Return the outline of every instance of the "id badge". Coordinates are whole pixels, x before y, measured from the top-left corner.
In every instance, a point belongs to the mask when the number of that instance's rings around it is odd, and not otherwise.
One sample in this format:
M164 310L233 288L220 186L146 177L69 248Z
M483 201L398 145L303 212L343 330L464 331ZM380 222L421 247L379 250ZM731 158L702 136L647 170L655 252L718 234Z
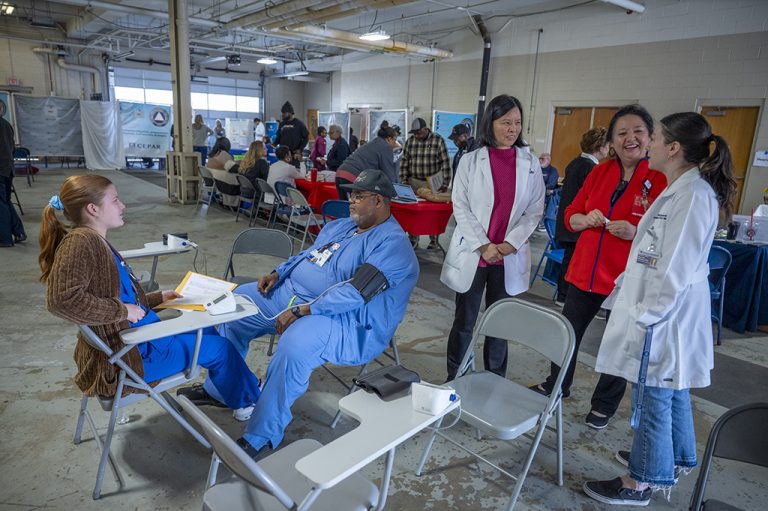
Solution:
M648 249L644 250L639 250L636 261L638 263L653 269L657 268L658 261L660 257L660 254L649 247Z
M634 196L631 214L635 216L642 217L650 206L652 201L650 199L647 194L639 194Z
M324 265L328 260L331 257L332 253L327 247L322 250L314 250L310 252L310 262L320 267L324 266Z

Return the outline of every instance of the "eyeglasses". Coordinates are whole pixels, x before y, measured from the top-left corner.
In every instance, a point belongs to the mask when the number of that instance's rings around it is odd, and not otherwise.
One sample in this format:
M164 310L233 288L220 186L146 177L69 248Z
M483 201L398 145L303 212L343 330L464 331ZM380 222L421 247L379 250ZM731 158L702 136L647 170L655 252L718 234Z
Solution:
M350 203L357 203L361 201L366 198L374 196L376 194L368 193L360 193L352 192L354 193L350 193L348 198Z

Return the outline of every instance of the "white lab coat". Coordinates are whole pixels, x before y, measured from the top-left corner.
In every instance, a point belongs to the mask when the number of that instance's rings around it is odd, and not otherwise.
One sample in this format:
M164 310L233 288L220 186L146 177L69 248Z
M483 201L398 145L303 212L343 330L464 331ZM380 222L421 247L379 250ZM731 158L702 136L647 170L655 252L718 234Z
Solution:
M707 261L718 220L718 205L713 189L700 175L697 167L686 172L661 193L640 221L625 271L616 279L616 287L605 303L615 302L599 349L595 371L620 376L636 384L647 326L653 326L646 386L678 389L705 387L710 384L710 372L713 367L713 342L711 320L711 304L708 280L709 269ZM638 252L647 249L653 242L659 255L656 269L637 262ZM654 243L650 232L652 227L658 238Z
M441 281L456 292L463 293L469 291L480 260L480 247L490 242L487 236L494 200L494 189L488 149L484 147L467 154L460 160L453 183L452 196L455 217L457 225L449 246L441 273ZM538 160L527 148L516 148L516 179L515 198L504 240L517 249L517 253L504 257L505 288L508 294L517 295L527 290L529 286L531 262L529 239L543 215L545 189Z

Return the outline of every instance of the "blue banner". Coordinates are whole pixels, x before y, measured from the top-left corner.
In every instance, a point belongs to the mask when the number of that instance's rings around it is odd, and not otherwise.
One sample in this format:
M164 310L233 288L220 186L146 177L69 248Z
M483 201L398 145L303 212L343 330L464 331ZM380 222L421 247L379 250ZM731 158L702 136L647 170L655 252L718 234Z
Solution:
M166 152L170 149L172 117L171 106L124 102L120 102L120 115L123 133L125 156L134 157L149 157L162 158L166 156Z
M441 135L445 140L449 156L451 160L458 150L454 143L448 139L454 126L458 124L464 124L470 129L470 133L475 137L475 120L476 114L433 110L432 130Z
M277 121L264 121L266 135L270 140L273 144L276 136L277 136L279 124Z

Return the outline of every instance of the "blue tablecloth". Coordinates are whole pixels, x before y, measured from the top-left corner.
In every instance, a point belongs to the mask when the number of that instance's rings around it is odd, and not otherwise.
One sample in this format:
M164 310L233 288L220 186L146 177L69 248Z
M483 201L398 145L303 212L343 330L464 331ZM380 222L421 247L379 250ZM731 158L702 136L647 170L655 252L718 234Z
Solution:
M758 325L768 324L768 246L764 245L759 246L716 240L714 244L728 250L732 256L732 263L726 275L723 326L740 333L747 331L755 331Z

